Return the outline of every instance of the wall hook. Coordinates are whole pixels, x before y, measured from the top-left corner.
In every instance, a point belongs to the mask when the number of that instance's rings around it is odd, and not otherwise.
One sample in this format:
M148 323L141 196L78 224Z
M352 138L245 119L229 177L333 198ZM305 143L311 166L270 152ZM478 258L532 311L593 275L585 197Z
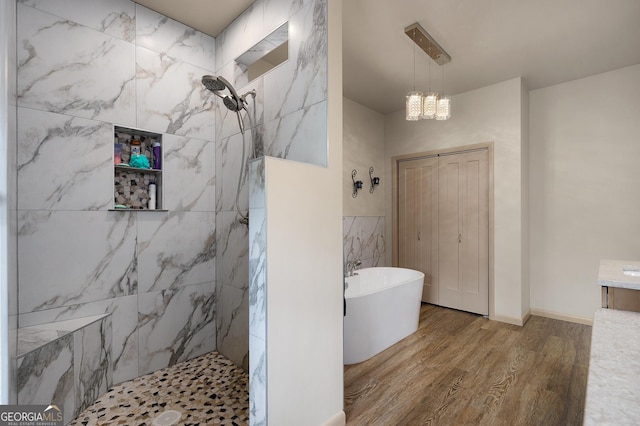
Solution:
M362 189L363 185L363 181L357 181L356 182L355 177L357 174L357 170L353 168L352 174L353 188L352 197L355 198L357 197L358 190Z
M373 177L374 168L372 167L369 168L369 173L371 184L369 192L371 193L375 192L374 191L375 186L379 185L380 181L380 178L378 177Z

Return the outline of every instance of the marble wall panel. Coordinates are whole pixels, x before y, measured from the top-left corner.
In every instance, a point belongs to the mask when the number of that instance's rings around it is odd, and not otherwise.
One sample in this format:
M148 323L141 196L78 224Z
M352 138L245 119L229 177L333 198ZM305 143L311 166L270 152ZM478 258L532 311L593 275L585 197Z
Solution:
M264 75L265 99L265 121L269 121L283 116L318 103L327 99L327 31L326 0L313 0L304 6L301 10L291 17L289 25L296 30L289 32L289 60ZM326 120L322 123L326 128Z
M74 417L81 413L87 407L92 404L113 385L112 351L112 331L111 316L107 316L101 320L82 328L74 333L75 412Z
M214 140L215 134L215 121L213 111L213 98L201 83L202 75L211 74L210 70L186 63L170 56L161 54L142 47L136 47L136 64L137 68L136 85L136 102L137 126L146 130L165 133L188 136L206 140Z
M214 281L206 283L142 294L139 295L139 374L145 374L206 353L216 348L216 328L215 317L216 313L215 286Z
M249 248L248 227L239 222L239 217L235 211L229 212L221 212L216 215L217 247L216 251L217 261L216 269L218 282L240 289L244 289L248 288L248 266Z
M26 108L18 108L18 172L19 210L106 210L113 205L113 126L108 123Z
M215 158L215 142L198 139L164 134L163 139L163 185L164 191L163 208L174 211L215 211L216 202L215 197L216 193Z
M248 210L248 187L247 180L248 160L250 153L250 141L253 134L253 130L246 130L244 136L244 145L243 142L243 135L239 133L216 143L216 169L217 183L216 187L217 211L235 211L237 198L239 210L244 211Z
M211 70L215 70L215 42L214 38L140 5L136 5L136 44L151 50L203 68Z
M18 10L18 86L17 95L20 108L19 196L19 270L20 276L19 307L21 327L112 312L111 381L116 384L216 348L215 297L215 226L216 194L215 99L201 84L202 74L215 74L215 40L127 0L18 0ZM172 212L108 212L113 198L112 141L113 124L163 133L164 168L164 207ZM76 372L88 399L73 399L70 415L96 392L95 383L105 384L102 354L90 353ZM144 284L140 291L149 293L138 296L139 271ZM98 338L99 332L78 339ZM81 379L91 371L98 376Z
M213 281L215 277L215 257L216 253L215 212L170 212L164 215L164 219L159 221L156 213L138 216L138 265L139 293L154 291Z
M278 27L287 20L311 0L261 0L264 4L264 22L265 30L268 32Z
M138 318L137 295L131 295L117 298L33 312L20 315L19 319L21 327L26 327L103 314L111 313L110 319L112 329L111 356L113 375L113 383L115 384L138 377L138 332L137 322Z
M250 163L250 218L251 222L249 233L249 348L250 425L267 425L267 401L266 397L267 379L266 317L266 248L267 238L266 231L265 176L265 159L261 158Z
M127 125L135 125L135 50L132 44L57 16L23 5L18 5L18 105L43 110Z
M267 298L266 277L266 258L265 254L267 237L266 232L266 210L260 208L250 209L251 221L253 221L250 232L250 237L249 278L249 326L250 334L266 341L266 302Z
M23 313L134 294L137 289L135 214L126 212L26 211L20 214L18 222L19 245L18 250L20 283L19 310Z
M0 73L3 83L1 89L3 102L0 106L0 118L3 128L3 139L0 150L3 157L1 161L4 179L0 179L1 191L5 192L6 196L0 203L0 243L5 247L17 247L17 167L15 161L8 161L16 158L17 154L16 59L16 12L17 4L13 2L3 2L0 6L0 57L4 65L3 69ZM9 383L8 392L4 393L6 398L5 403L13 404L17 403L16 381L17 373L17 334L18 320L17 255L16 250L8 250L0 249L4 254L0 256L0 275L7 284L6 293L1 294L6 304L8 316L8 330L0 331L0 338L7 339L7 350L4 355L9 357L3 367L4 382Z
M252 335L250 348L249 391L250 399L249 404L250 416L250 420L249 424L253 426L267 426L267 373L266 350L266 341Z
M216 69L222 68L239 56L252 46L261 40L268 33L264 33L263 23L264 17L264 4L260 1L255 1L247 9L216 37Z
M248 286L242 289L219 283L217 286L217 301L216 318L217 328L216 332L217 344L217 349L237 365L248 371L249 367L249 309L248 305L249 293Z
M75 410L74 385L74 348L73 333L67 335L51 343L29 353L18 359L18 374L17 378L18 404L54 404L64 407L64 423L66 424L74 418Z
M266 122L264 127L265 155L301 162L315 164L321 166L326 166L327 156L327 102L323 101L274 120Z
M59 16L101 32L127 41L132 42L135 36L136 21L135 4L129 0L92 0L91 7L82 7L87 5L86 0L18 0L19 4L26 5Z
M343 239L344 249L343 253L345 262L358 260L362 261L361 267L385 266L385 252L386 246L384 216L358 216L356 217L343 217Z

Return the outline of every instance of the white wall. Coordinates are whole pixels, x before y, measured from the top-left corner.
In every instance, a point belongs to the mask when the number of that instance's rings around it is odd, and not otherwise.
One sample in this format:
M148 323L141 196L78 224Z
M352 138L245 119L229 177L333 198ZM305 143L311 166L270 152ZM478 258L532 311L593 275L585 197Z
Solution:
M384 172L384 116L347 98L343 98L343 169L342 173L343 189L343 254L344 262L361 261L361 267L389 266L386 262L387 240L385 233L385 194L390 188L391 182L384 179L370 193L371 183L369 168L374 167L373 177L382 177ZM363 187L354 199L352 172L355 168L358 173L354 179L363 181Z
M374 166L374 176L381 177L384 171L384 116L347 98L343 98L344 125L343 144L343 196L344 216L385 216L385 193L390 187L390 181L381 181L380 185L374 189L374 193L369 193L370 184L369 167ZM356 198L352 198L353 186L351 173L354 168L358 173L355 179L363 181L363 187Z
M529 146L529 92L525 81L521 80L521 87L521 164L522 168L521 175L521 187L522 191L521 196L522 230L521 251L522 266L521 270L522 288L521 311L525 314L530 311L530 229L529 178L530 171L529 164L530 149Z
M522 261L523 221L522 202L522 133L522 95L521 78L516 78L505 82L457 95L452 97L452 118L445 122L426 120L407 123L403 111L387 115L385 119L385 182L391 182L391 160L393 156L494 141L494 216L495 220L494 241L494 292L490 297L490 311L493 303L493 318L519 324L526 313L523 309L522 271L524 266ZM389 190L385 195L385 202L387 222L386 233L391 236L392 194Z
M266 254L267 286L267 323L268 425L320 425L342 410L343 363L342 330L342 316L341 222L342 210L341 199L334 189L340 186L339 169L326 169L315 166L265 157L266 228L267 240ZM292 179L292 176L306 176L304 180Z
M640 64L614 71L530 92L530 173L531 251L531 307L534 312L538 310L589 319L600 304L600 290L596 283L599 259L640 260L640 200L638 187L640 179Z

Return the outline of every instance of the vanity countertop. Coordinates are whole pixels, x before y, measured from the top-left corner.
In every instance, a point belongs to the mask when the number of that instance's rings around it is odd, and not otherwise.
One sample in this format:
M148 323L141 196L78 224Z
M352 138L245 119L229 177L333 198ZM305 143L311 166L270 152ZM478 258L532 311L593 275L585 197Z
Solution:
M598 284L602 286L624 288L636 290L640 290L640 276L633 276L624 274L624 269L630 269L640 271L640 261L603 260L601 260L600 263L598 277Z
M591 343L591 348L585 408L584 413L584 425L601 425L605 424L626 425L636 425L640 416L640 356L640 313L618 310L598 309L594 316Z

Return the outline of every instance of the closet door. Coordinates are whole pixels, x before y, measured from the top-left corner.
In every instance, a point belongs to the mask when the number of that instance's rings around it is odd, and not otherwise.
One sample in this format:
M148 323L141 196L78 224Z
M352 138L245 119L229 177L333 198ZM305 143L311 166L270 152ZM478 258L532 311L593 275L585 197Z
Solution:
M484 150L471 152L439 156L439 278L439 301L440 305L484 315L488 313L488 152Z
M421 271L425 274L422 301L430 303L438 304L438 201L438 157L432 157L401 162L398 169L399 175L398 224L399 228L398 243L398 266Z

